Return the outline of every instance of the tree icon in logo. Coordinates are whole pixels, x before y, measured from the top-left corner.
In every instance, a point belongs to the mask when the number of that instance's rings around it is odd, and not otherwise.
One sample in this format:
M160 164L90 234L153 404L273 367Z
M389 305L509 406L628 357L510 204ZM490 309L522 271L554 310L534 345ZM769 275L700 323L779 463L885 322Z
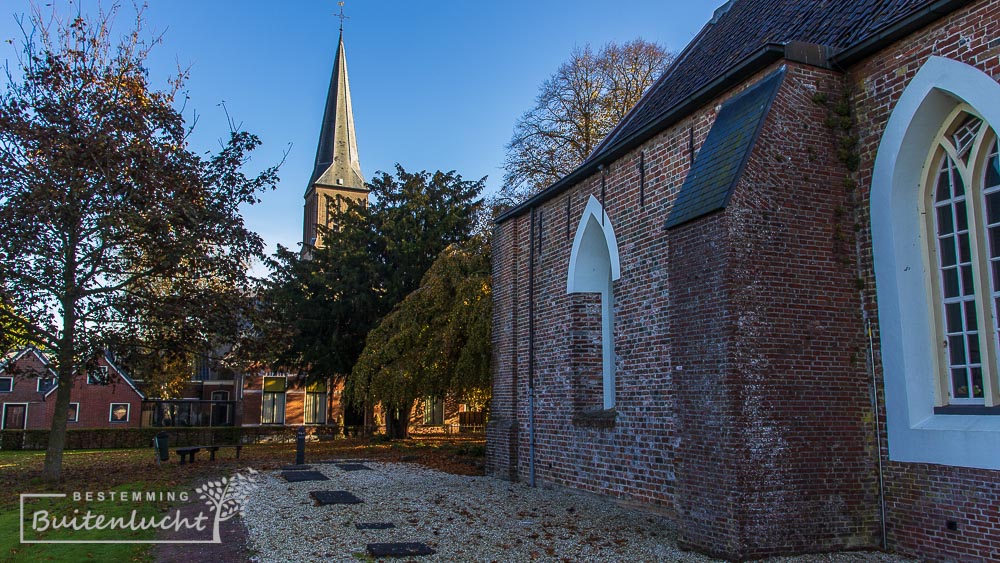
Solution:
M248 468L245 473L237 473L230 478L223 477L218 480L209 481L203 485L196 488L195 492L199 494L199 498L204 500L206 505L214 509L215 513L213 532L213 543L221 543L219 527L220 522L226 521L238 514L242 514L246 502L252 491L258 488L257 479L258 472L252 468Z

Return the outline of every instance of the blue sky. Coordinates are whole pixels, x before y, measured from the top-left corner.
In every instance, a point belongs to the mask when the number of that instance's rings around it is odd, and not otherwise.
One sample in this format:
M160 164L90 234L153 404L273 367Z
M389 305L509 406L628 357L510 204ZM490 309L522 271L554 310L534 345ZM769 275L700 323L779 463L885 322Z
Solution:
M488 191L498 190L505 146L517 117L532 106L539 86L567 58L574 47L643 38L679 52L710 18L720 0L705 2L654 0L578 0L524 1L444 0L438 1L346 0L345 39L362 171L369 179L376 170L392 171L397 161L408 170L455 170L470 180L488 176ZM196 150L212 150L228 131L222 101L235 121L262 138L263 146L255 155L251 169L278 162L287 149L278 190L264 194L262 203L245 210L249 226L262 235L272 251L276 242L296 249L301 237L303 195L313 163L326 92L338 35L337 1L330 0L150 0L146 15L147 28L165 35L149 61L151 82L162 87L178 63L190 67L188 120L196 110L200 120L191 141ZM13 15L28 12L29 0L4 0L0 6L0 40L20 38ZM115 29L126 30L131 25L130 10L123 9ZM3 42L0 59L13 60L15 48ZM97 1L84 0L84 11L96 9ZM56 6L65 8L67 0L55 0ZM37 0L41 6L53 0Z

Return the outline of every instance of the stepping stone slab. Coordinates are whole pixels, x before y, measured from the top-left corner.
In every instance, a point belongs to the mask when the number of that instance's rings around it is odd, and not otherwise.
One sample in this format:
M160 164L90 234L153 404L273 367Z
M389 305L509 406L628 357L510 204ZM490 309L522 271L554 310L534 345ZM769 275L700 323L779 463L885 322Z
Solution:
M363 464L355 463L341 463L336 464L339 469L346 471L372 470L371 468Z
M377 530L392 529L396 526L392 523L356 523L355 525L356 529L361 530Z
M402 543L377 543L367 544L367 550L369 554L375 557L403 557L432 555L436 553L433 549L422 543L414 542L406 542Z
M348 491L313 491L309 494L322 506L333 504L356 504L364 502Z
M289 482L316 481L323 481L329 479L324 475L317 471L307 471L286 471L282 473L282 477Z
M282 471L298 471L311 470L313 466L307 465L287 465L282 467Z

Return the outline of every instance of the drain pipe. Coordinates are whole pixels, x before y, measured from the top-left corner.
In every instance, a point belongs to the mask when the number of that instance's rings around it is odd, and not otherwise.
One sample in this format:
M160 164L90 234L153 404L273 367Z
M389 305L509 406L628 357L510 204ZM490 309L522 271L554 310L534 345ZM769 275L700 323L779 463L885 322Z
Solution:
M882 549L888 552L886 529L886 506L884 482L884 473L881 453L882 449L882 443L880 419L880 411L878 403L877 382L875 368L875 361L872 326L866 310L865 318L869 347L869 361L872 389L872 402L874 417L874 426L877 449L878 471L878 481L880 501L882 544Z
M530 485L533 489L536 485L535 466L535 436L534 413L534 355L535 349L534 342L535 338L534 321L534 289L535 257L535 210L533 206L530 210L530 233L529 237L530 243L529 257L528 304L528 383L529 405L529 473Z

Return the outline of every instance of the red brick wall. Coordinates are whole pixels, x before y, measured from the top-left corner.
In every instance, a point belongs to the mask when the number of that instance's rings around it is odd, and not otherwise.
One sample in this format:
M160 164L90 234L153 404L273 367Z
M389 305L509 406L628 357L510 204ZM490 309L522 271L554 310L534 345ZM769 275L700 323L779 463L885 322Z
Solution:
M30 352L20 357L8 370L0 372L1 377L13 377L13 384L11 393L0 393L0 416L3 415L4 404L11 403L28 403L27 408L26 429L44 429L50 427L50 419L46 412L46 405L42 398L42 394L37 391L37 374L48 375L47 369L34 353Z
M537 479L674 509L679 515L682 545L726 556L739 557L876 545L873 459L865 454L868 399L864 367L842 342L861 342L852 246L836 239L847 198L843 188L846 169L836 161L836 136L823 125L827 110L812 100L817 90L831 96L842 90L839 74L791 65L783 87L747 170L727 213L705 217L664 234L662 224L690 165L689 132L693 128L696 148L702 143L725 96L608 167L603 202L618 238L622 276L615 284L616 420L608 429L579 415L601 405L600 307L598 297L565 293L572 240L588 196L601 197L601 178L597 174L536 210L535 320L535 459ZM530 217L528 213L499 225L495 242L495 384L490 427L488 469L491 475L529 479L527 282ZM646 162L645 206L639 201L639 150Z
M871 250L870 218L867 203L871 187L871 174L881 136L891 112L903 91L930 55L944 56L973 66L1000 80L1000 2L988 0L961 10L848 69L858 127L861 166L857 175L861 205L857 206L855 221L860 227L859 240L864 306L873 321L876 371L879 379L879 402L884 406L881 382L882 369L879 351L878 315ZM925 560L948 561L997 560L1000 549L1000 472L929 464L892 462L888 458L884 431L882 454L885 471L885 492L887 508L887 535L890 548ZM956 522L957 530L948 530L948 521ZM879 421L885 429L885 417Z
M79 375L75 378L70 403L80 403L79 408L78 423L68 422L68 429L85 428L102 428L139 427L141 423L141 407L142 399L129 383L117 374L115 368L109 366L109 381L107 385L88 384L86 375ZM127 403L129 407L128 422L110 422L110 408L112 403ZM54 411L56 391L47 397L46 419L50 421ZM101 358L99 364L105 366L110 365Z
M114 367L109 367L109 385L87 385L85 375L75 376L70 402L79 404L79 413L77 422L68 422L68 429L132 427L139 427L141 422L141 397L124 379L119 377ZM43 366L34 354L29 353L16 363L18 375L15 379L14 393L8 394L0 394L0 402L29 402L27 428L32 429L50 429L55 405L55 391L44 397L37 390L37 379L30 374L44 373ZM112 403L127 403L129 407L129 417L127 422L110 423L110 407ZM98 364L105 366L110 366L102 357Z
M606 179L605 206L618 238L623 277L616 284L617 413L613 428L592 428L573 417L600 404L599 308L597 298L564 293L573 234L587 197L602 194L598 175L541 207L540 253L536 263L536 350L535 471L539 479L671 508L678 512L682 545L729 557L877 546L877 489L871 443L869 395L863 360L856 355L862 335L844 181L847 171L836 159L837 136L823 125L828 110L813 99L817 91L834 98L843 88L840 75L789 63L788 75L728 209L664 233L661 226L689 167L688 132L692 127L699 147L723 98L643 146L646 164L645 207L639 204L638 150L611 165ZM523 216L500 225L494 271L496 282L497 385L493 398L494 426L499 413L514 412L518 424L516 469L490 435L490 473L528 478L526 385L527 331L526 261L529 217ZM514 380L519 388L516 408L508 387Z
M726 95L612 164L607 173L604 205L617 234L623 275L616 285L617 414L611 429L585 423L578 414L599 404L600 360L596 298L564 293L572 238L588 195L602 196L598 174L538 207L535 273L535 468L538 479L676 510L681 545L736 559L782 553L877 547L882 543L876 442L864 314L877 320L868 211L872 164L887 118L904 87L931 53L951 57L1000 77L1000 2L990 0L960 11L841 74L788 62L788 74L728 209L663 233L663 223L689 168L688 132L692 127L699 147ZM993 559L1000 551L999 472L888 461L881 418L888 548L935 561ZM506 478L528 479L528 252L531 236L528 212L499 224L494 241L494 393L488 439L488 473ZM838 156L838 132L823 125L830 105L849 90L858 124L861 164L855 188ZM646 206L639 204L638 151L646 153ZM885 413L879 380L879 412Z

